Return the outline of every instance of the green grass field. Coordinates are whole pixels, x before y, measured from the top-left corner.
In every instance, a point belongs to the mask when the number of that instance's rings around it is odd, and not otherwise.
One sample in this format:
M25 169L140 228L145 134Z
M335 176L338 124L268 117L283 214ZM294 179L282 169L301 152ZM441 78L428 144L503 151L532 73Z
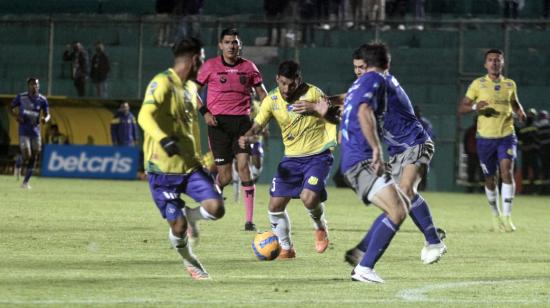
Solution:
M419 256L424 240L410 219L406 221L376 268L387 283L380 285L350 282L351 267L342 261L344 252L358 241L379 213L378 209L364 207L350 190L330 188L327 206L331 245L323 255L314 251L312 226L304 207L296 200L289 205L297 258L291 261L260 262L255 259L250 248L252 233L243 231L243 206L232 202L231 187L227 189L227 214L221 221L201 223L201 243L194 250L213 278L209 281L192 281L184 270L179 257L170 247L167 237L168 228L152 202L146 182L139 182L32 178L32 190L21 190L13 177L1 176L0 184L0 306L88 306L258 306L364 306L370 304L381 306L550 306L550 243L549 239L550 197L517 196L514 206L514 221L519 229L514 233L490 233L490 212L483 196L452 193L425 193L424 197L430 204L436 223L447 231L448 252L439 263L427 266L422 264ZM259 185L257 195L256 222L260 229L269 229L266 208L268 197L267 186Z

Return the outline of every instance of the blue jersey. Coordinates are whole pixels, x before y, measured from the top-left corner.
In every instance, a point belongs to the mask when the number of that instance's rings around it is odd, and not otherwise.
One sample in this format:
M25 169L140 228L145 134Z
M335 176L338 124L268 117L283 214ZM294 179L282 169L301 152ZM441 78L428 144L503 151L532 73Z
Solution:
M111 122L111 134L113 145L130 146L134 146L137 142L138 138L138 134L137 123L134 116L130 113L126 114L119 112L114 116Z
M384 118L384 140L388 147L389 156L392 156L401 153L410 147L423 143L430 138L420 122L414 113L413 107L409 98L404 90L400 85L396 78L390 74L386 74L387 98L387 111Z
M344 110L341 125L342 142L341 144L342 154L341 171L345 172L359 162L372 158L372 150L362 132L357 115L361 104L366 103L374 112L377 124L379 137L381 134L381 127L386 107L386 85L383 74L371 71L363 75L355 81L346 94L346 98L344 104Z
M12 108L17 106L19 110L19 117L21 121L19 125L19 136L36 137L40 136L40 114L42 110L45 114L49 113L49 109L47 99L41 94L34 96L29 95L27 91L22 93L18 94L11 104Z

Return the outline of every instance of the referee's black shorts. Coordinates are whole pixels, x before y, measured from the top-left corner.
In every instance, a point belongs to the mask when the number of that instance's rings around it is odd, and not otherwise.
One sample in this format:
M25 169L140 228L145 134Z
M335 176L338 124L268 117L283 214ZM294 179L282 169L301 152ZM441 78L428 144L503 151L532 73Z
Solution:
M215 117L218 124L214 127L208 126L208 130L209 146L212 151L216 165L224 165L232 162L235 155L239 153L246 153L250 154L250 148L244 149L240 148L238 144L239 137L243 136L252 126L252 121L248 115L217 115Z

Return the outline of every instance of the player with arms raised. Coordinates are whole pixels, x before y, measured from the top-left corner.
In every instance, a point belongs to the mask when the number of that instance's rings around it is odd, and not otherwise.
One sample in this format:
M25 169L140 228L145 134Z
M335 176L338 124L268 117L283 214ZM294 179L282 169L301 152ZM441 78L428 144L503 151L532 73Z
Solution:
M173 47L174 61L173 67L155 76L148 86L138 118L139 123L144 131L144 161L152 196L162 216L170 225L169 238L172 245L183 259L184 265L193 279L201 280L211 278L191 250L186 233L188 224L199 219L212 220L221 218L225 212L222 198L211 177L204 172L201 163L200 138L198 122L198 109L200 105L197 86L193 81L204 58L202 44L198 39L188 38L179 42ZM188 208L180 197L180 193L185 193L196 201L201 203L201 206L193 209Z
M282 62L279 66L276 81L278 87L271 91L261 104L259 114L255 117L253 126L240 140L241 147L253 143L272 117L280 125L285 151L285 155L279 164L270 189L269 216L273 231L278 236L282 249L279 258L284 259L295 258L296 254L290 235L290 221L286 211L289 201L294 198L300 198L307 209L315 227L315 248L318 253L324 252L327 248L329 243L327 226L324 216L324 202L327 198L327 193L325 189L326 180L333 162L331 148L336 146L335 134L331 132L327 123L323 118L314 115L300 114L293 111L294 103L300 101L317 102L324 99L324 94L320 89L310 84L302 82L299 64L291 60Z
M485 190L489 205L493 214L493 226L496 231L503 230L508 232L515 231L516 227L511 220L512 202L515 195L515 186L513 174L513 162L516 156L517 138L514 131L513 120L513 112L517 115L521 121L525 120L526 115L518 99L516 85L514 81L501 75L504 67L504 55L502 51L497 49L490 49L485 54L485 61L484 66L487 71L487 75L477 78L470 84L459 108L459 113L477 112L477 146L479 159L485 178ZM495 175L498 168L502 182L502 214L498 205L498 189Z

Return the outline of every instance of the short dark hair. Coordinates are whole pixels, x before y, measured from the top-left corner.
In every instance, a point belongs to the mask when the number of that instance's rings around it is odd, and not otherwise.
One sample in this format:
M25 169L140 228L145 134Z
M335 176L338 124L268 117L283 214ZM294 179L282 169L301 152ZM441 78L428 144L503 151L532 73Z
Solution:
M389 67L390 60L390 56L389 49L385 43L377 41L370 43L361 45L353 54L357 53L358 57L354 59L362 59L366 63L367 67L376 67L386 69Z
M222 31L220 35L220 41L222 41L225 35L226 36L239 36L239 33L237 29L235 28L227 28L223 30Z
M359 48L355 50L354 50L352 55L352 59L355 60L362 60L363 58L361 54L360 48Z
M488 54L493 53L501 55L504 57L504 52L501 50L496 48L492 48L485 52L484 59L486 59Z
M28 77L26 81L26 84L29 85L29 83L33 82L37 82L40 80L36 77Z
M296 78L301 77L301 73L300 66L296 61L290 60L286 60L281 63L278 68L278 75L281 76L291 79L295 79Z
M199 39L194 37L189 37L191 38L186 38L181 40L175 44L172 48L172 50L174 57L177 57L187 55L191 55L200 54L203 47L203 43Z

